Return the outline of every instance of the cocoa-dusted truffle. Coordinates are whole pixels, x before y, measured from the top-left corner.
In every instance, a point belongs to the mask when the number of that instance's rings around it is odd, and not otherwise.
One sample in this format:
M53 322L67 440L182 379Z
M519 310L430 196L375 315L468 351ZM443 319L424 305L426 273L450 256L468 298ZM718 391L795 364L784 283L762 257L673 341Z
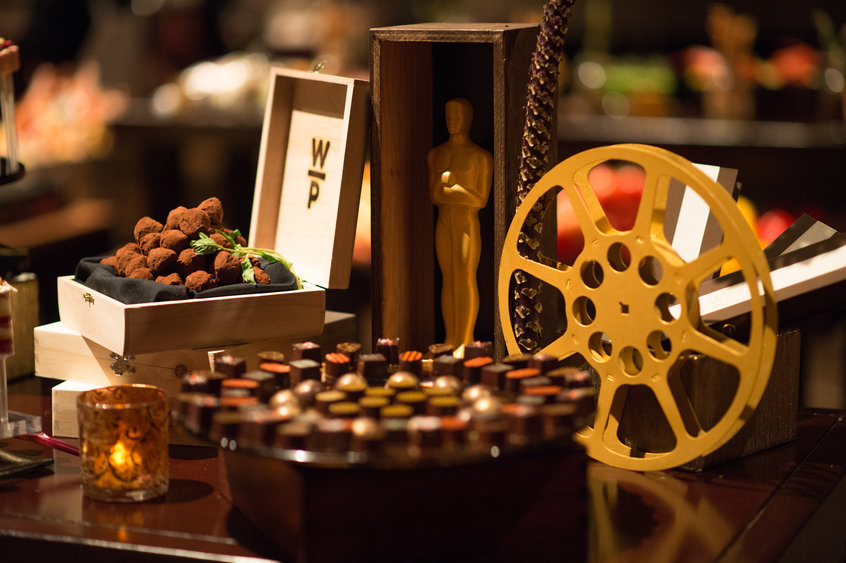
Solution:
M154 233L149 233L141 237L139 244L144 254L148 254L151 250L160 246L161 234L156 232Z
M127 264L134 258L138 256L143 256L139 253L126 251L117 255L116 254L116 259L115 268L118 275L123 276L125 275L126 269Z
M155 279L150 269L146 267L140 267L133 270L131 274L126 277L132 278L149 280L151 281Z
M134 232L135 241L139 242L144 235L151 233L158 233L162 231L163 225L151 217L145 216L140 219L135 225Z
M207 272L203 270L197 270L185 277L185 284L188 289L198 292L213 288L217 286L216 279Z
M247 239L243 236L239 235L233 237L236 243L242 246L247 246ZM234 234L234 229L222 228L220 230L230 235Z
M163 283L167 285L183 285L183 279L175 272L165 276L159 276L154 280L159 283Z
M148 266L155 276L162 276L173 272L177 259L176 253L172 250L164 248L155 248L149 253L147 258Z
M207 265L207 260L205 256L201 256L196 254L193 249L187 248L179 253L175 266L176 272L180 274L186 281L191 274L200 270L205 270Z
M183 206L178 206L169 212L165 223L164 230L178 230L182 214L188 209Z
M183 232L177 229L169 229L162 232L159 246L170 249L178 254L189 246L189 239Z
M254 277L257 284L270 284L270 275L265 272L261 267L261 264L258 258L254 256L250 256L249 259L254 270Z
M122 254L129 253L141 254L142 252L141 247L137 243L133 242L129 242L121 247L116 252L116 256L121 256Z
M223 220L223 210L221 201L216 197L210 197L199 204L197 208L205 212L208 216L212 225L221 225Z
M144 268L148 267L147 261L144 255L136 254L134 255L127 255L131 257L124 267L124 271L126 276L130 276L136 269L140 268Z
M116 256L109 256L100 260L100 264L115 266L116 264Z
M255 280L257 284L269 284L271 280L269 275L264 270L259 267L254 267L254 274Z
M216 242L216 243L225 248L230 248L231 246L230 242L223 235L219 233L215 232L210 235L210 238Z
M242 280L241 267L240 263L233 255L226 251L221 251L216 254L214 262L214 273L220 285L227 285L240 282Z
M203 211L197 208L193 208L185 210L181 215L179 225L180 230L191 239L197 238L200 232L206 233L209 230L211 223L208 215Z

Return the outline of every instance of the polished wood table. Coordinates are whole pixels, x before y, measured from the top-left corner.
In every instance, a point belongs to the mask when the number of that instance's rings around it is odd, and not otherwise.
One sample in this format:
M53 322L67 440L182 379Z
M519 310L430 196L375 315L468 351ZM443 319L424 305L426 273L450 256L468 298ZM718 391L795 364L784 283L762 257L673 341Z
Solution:
M588 521L583 539L562 552L549 554L549 560L606 561L846 561L846 426L843 412L802 410L796 441L697 473L675 471L636 473L593 463L588 464L586 489ZM0 441L0 448L9 452L54 458L53 466L30 474L0 480L0 553L3 561L81 560L86 556L119 557L121 561L170 560L256 561L281 559L283 555L227 500L216 450L202 447L170 446L170 490L162 499L136 504L107 504L82 497L78 458L16 438ZM45 428L49 428L50 413L49 380L32 379L10 385L10 409L43 416Z

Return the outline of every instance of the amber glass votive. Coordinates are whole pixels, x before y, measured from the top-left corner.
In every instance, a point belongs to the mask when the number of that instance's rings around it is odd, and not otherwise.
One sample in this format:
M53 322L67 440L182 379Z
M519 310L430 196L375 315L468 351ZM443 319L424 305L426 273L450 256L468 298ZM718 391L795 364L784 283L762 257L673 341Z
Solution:
M157 387L136 384L98 388L81 393L77 400L83 492L89 498L113 502L136 502L158 497L167 491L169 479L168 466L168 434L169 418L165 392Z

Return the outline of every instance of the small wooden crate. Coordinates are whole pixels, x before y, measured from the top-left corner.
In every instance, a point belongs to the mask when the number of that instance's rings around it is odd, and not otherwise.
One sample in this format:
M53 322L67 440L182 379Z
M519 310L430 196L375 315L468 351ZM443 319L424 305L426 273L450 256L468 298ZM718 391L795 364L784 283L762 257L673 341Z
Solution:
M70 329L119 355L154 353L167 350L225 346L229 344L311 336L322 332L325 309L325 288L344 288L348 285L367 137L368 111L367 83L360 80L273 68L264 119L249 239L251 246L274 249L293 262L296 272L307 282L302 290L128 305L90 289L68 277L58 278L60 321Z
M371 138L373 297L373 336L399 337L406 348L424 349L443 335L440 325L439 272L434 251L435 209L428 196L426 152L447 139L443 110L446 101L460 96L469 100L475 109L470 135L474 142L494 154L493 183L488 205L480 211L482 254L477 275L480 297L479 315L476 326L476 338L495 339L500 356L504 348L496 314L495 267L516 202L515 198L529 63L536 40L538 26L519 24L423 24L371 29L371 76L374 119Z

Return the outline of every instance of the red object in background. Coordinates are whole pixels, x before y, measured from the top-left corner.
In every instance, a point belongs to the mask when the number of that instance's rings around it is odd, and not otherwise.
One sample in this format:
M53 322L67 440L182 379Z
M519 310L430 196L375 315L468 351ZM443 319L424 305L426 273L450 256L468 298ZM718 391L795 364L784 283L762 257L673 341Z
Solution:
M795 217L790 213L782 209L774 209L763 214L757 219L756 226L757 236L763 249L767 246L793 224Z
M820 54L812 47L804 43L798 43L793 45L779 49L773 53L770 59L782 83L788 86L811 87L819 71L820 63Z
M624 231L632 228L645 181L645 172L641 167L628 163L617 166L604 163L591 170L588 177L593 190L613 228ZM583 248L584 242L582 233L566 193L560 192L557 199L557 239L558 261L568 264L572 264Z

